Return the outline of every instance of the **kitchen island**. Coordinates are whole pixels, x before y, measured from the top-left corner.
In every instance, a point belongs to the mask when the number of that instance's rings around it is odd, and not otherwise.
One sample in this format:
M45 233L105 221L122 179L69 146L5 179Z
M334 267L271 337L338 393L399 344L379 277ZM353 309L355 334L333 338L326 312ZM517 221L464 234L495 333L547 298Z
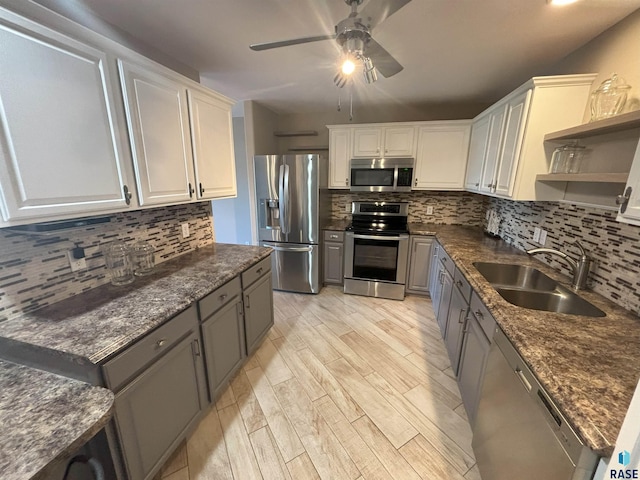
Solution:
M265 335L273 321L271 298L270 248L220 244L213 244L158 265L152 275L139 278L131 285L123 286L104 285L31 313L0 323L0 358L70 377L33 370L87 388L107 387L112 391L101 389L113 398L115 392L115 421L107 424L107 437L120 439L125 465L119 465L118 454L112 456L121 477L133 479L145 478L159 468L177 444L195 427L215 396L217 385L212 384L214 370L230 375L241 365L251 347ZM206 350L208 332L223 341L222 353ZM144 415L148 423L132 421L149 401L153 402L155 416ZM73 402L62 403L56 415L72 414L76 407ZM32 418L35 433L39 424L46 425L47 418L36 414ZM66 451L81 446L72 438L68 445L58 445ZM171 417L171 421L159 422L158 415ZM231 367L225 364L231 355L236 356ZM103 422L94 422L99 431L108 419ZM209 386L205 374L205 357L209 378ZM253 336L248 347L250 331ZM214 363L220 359L222 366Z

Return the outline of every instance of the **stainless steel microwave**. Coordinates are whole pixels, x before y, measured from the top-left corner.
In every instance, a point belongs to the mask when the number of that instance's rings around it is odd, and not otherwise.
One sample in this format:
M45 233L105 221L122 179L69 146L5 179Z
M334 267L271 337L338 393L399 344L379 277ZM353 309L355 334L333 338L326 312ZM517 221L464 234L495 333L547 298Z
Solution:
M411 191L415 164L414 158L373 158L371 159L351 159L350 164L350 191L357 192L406 192Z

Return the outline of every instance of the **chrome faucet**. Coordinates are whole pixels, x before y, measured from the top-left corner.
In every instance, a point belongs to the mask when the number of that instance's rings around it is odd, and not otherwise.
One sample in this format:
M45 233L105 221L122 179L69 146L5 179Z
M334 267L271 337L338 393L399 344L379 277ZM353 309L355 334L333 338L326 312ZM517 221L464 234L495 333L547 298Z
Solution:
M572 267L573 273L573 277L571 286L575 290L580 290L586 288L587 281L591 263L591 258L587 256L586 252L580 243L577 241L572 244L579 248L580 252L579 260L575 260L565 253L555 249L549 248L536 248L525 251L529 254L545 253L558 255L567 263Z

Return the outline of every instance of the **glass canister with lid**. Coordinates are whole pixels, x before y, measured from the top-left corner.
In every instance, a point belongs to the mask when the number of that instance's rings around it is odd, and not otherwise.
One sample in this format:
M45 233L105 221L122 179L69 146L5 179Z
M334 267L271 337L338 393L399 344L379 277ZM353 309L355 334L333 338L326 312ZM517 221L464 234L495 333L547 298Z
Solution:
M632 88L625 81L625 80L614 73L611 77L604 81L597 90L592 93L590 106L591 112L591 121L599 120L620 114L624 108L627 99L628 91Z

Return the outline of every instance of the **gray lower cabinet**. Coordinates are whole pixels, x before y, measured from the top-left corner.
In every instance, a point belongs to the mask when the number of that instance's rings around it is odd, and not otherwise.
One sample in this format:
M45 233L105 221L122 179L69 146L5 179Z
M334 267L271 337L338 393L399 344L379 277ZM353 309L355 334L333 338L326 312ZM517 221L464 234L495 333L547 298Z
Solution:
M460 356L460 349L462 344L463 336L468 309L468 303L459 289L454 285L452 292L448 315L448 320L446 325L445 344L451 364L452 369L454 374L457 374Z
M206 384L196 309L192 306L105 365L105 378L119 382L112 388L116 391L114 420L129 480L147 480L152 478L178 444L182 441L199 420L207 403ZM128 373L136 370L136 374L131 378Z
M246 356L246 352L243 309L242 298L238 295L231 298L228 304L203 321L201 328L204 347L211 400L214 400L219 390L241 365Z
M442 277L444 273L444 266L442 266L438 260L439 249L441 248L437 240L433 245L432 249L430 281L429 290L435 317L437 318L442 291L443 281Z
M449 309L453 288L453 277L445 267L441 265L441 276L440 274L441 290L439 297L436 318L443 338L445 337L449 313Z
M324 284L344 284L344 232L336 231L324 231L324 237L323 256Z
M265 274L248 287L244 287L244 273L243 276L243 289L245 316L245 325L246 345L247 353L251 354L268 331L274 322L273 313L273 302L272 279L271 272L269 269Z
M465 329L458 373L458 383L462 399L472 428L475 422L476 415L487 361L491 345L491 334L496 326L495 320L480 303L474 292L471 303L471 309L468 316L467 325Z
M430 288L430 269L432 253L433 237L417 236L411 236L410 241L410 252L409 265L406 283L406 292L415 294L424 295L429 294Z

